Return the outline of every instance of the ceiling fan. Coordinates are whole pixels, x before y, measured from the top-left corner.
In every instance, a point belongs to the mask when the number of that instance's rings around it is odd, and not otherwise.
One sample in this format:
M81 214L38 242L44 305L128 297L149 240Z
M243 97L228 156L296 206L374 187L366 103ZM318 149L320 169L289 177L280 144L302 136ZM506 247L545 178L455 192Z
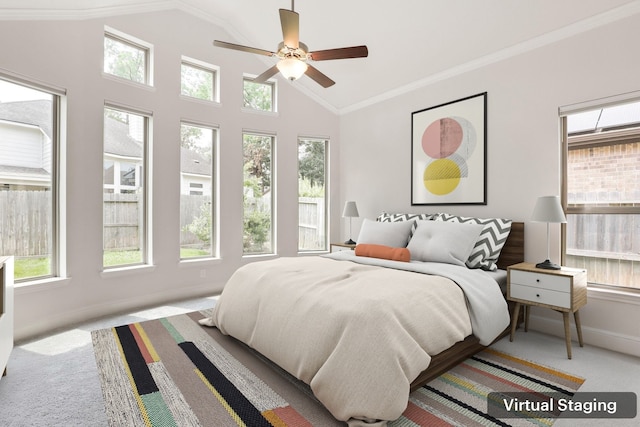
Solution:
M261 83L265 82L279 71L288 79L295 80L305 74L325 88L332 86L335 82L317 69L308 63L309 60L315 61L367 57L368 49L365 45L324 50L310 52L307 46L299 40L299 14L294 11L294 0L292 0L291 10L279 9L280 18L283 35L283 41L279 43L278 48L276 52L215 40L213 44L220 47L279 58L279 62L255 78L254 81Z

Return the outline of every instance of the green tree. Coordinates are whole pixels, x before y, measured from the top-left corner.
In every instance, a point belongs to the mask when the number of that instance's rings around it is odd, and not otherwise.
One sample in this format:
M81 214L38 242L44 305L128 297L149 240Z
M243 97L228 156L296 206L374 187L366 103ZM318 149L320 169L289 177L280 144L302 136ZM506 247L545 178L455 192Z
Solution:
M200 99L213 101L213 72L193 66L182 64L181 69L181 93L188 96Z
M212 228L212 224L211 203L207 202L202 204L200 208L200 214L189 224L184 227L185 230L192 233L206 246L208 246L211 240Z
M105 57L105 71L111 74L140 83L145 83L146 77L146 51L110 37L105 37L104 41Z
M252 164L250 162L244 164L244 189L243 202L244 206L243 213L243 248L246 253L265 252L265 243L270 240L271 230L271 221L270 212L260 210L256 202L257 199L256 194L262 195L262 185L259 178L252 173Z
M326 148L326 142L323 140L300 140L298 151L299 165L299 174L300 178L309 180L312 186L317 186L324 187L325 180Z
M271 171L272 137L267 136L244 134L243 139L243 145L244 165L248 168L245 172L249 173L257 179L258 187L255 196L257 197L261 196L271 189Z
M268 83L255 83L248 80L244 80L244 88L243 92L244 98L244 107L250 108L262 111L273 111L272 93L273 89L273 85Z

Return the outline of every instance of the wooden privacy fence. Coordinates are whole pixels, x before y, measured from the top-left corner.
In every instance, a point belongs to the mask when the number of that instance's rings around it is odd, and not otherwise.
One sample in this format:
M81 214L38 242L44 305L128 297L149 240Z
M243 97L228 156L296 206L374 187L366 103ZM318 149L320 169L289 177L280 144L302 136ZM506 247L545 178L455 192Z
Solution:
M25 257L49 255L51 251L49 247L51 240L51 191L15 191L0 191L0 254L8 254ZM140 248L140 238L139 227L143 213L137 194L121 194L103 193L104 249L122 249L135 250ZM326 223L324 198L308 198L300 197L299 202L299 250L326 250ZM186 230L185 226L203 213L203 206L210 206L212 197L189 195L181 195L181 211L180 238L181 246L198 246L203 243L197 236Z
M135 194L103 193L103 249L135 250L139 249L141 245L141 234L139 230L139 224L142 224L143 207L139 199L139 195Z
M567 248L566 265L587 269L589 282L640 288L640 215L628 214L569 214L567 228Z
M51 219L51 191L0 191L0 255L29 256L47 255L51 253L50 247L52 226Z
M326 226L325 203L324 198L319 198L299 197L299 246L299 250L323 250L327 249L326 234Z

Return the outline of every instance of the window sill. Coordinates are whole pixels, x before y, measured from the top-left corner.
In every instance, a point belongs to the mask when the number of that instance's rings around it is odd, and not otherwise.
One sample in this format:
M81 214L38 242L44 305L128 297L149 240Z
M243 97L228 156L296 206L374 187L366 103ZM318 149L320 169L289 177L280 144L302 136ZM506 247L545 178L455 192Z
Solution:
M18 295L39 292L43 290L48 290L60 288L68 285L71 281L71 277L51 277L43 279L33 281L14 283L14 292Z
M119 277L129 275L133 273L146 273L154 271L156 267L153 265L133 265L135 266L130 266L115 268L101 271L101 277L106 278Z
M633 291L638 291L638 289L634 289L628 291L622 288L614 289L603 288L601 287L588 286L587 292L588 298L593 299L631 304L640 306L640 293Z
M203 257L201 258L185 259L181 259L179 263L180 268L200 267L204 265L216 265L221 263L223 259L212 257Z
M147 90L153 92L156 90L154 86L150 84L142 83L131 80L111 74L103 71L102 74L103 78L119 83L128 85L137 88Z
M180 94L180 99L184 101L197 103L203 105L218 107L222 107L221 103L217 100L209 100L188 96L189 95Z
M255 114L268 116L277 117L279 116L279 113L275 111L268 111L258 110L251 108L246 107L242 107L241 110L244 113L251 113Z
M280 257L276 254L244 254L242 257L243 260L251 260L256 259L254 260L263 259L274 259Z

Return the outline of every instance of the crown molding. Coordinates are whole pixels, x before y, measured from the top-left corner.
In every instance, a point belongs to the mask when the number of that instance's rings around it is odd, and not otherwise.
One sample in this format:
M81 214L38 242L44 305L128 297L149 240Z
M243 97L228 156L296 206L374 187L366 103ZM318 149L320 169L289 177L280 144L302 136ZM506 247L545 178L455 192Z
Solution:
M45 21L66 20L85 20L111 16L159 11L181 8L181 0L163 0L161 1L139 1L115 6L101 7L91 7L58 9L50 8L0 8L0 20L41 20Z

